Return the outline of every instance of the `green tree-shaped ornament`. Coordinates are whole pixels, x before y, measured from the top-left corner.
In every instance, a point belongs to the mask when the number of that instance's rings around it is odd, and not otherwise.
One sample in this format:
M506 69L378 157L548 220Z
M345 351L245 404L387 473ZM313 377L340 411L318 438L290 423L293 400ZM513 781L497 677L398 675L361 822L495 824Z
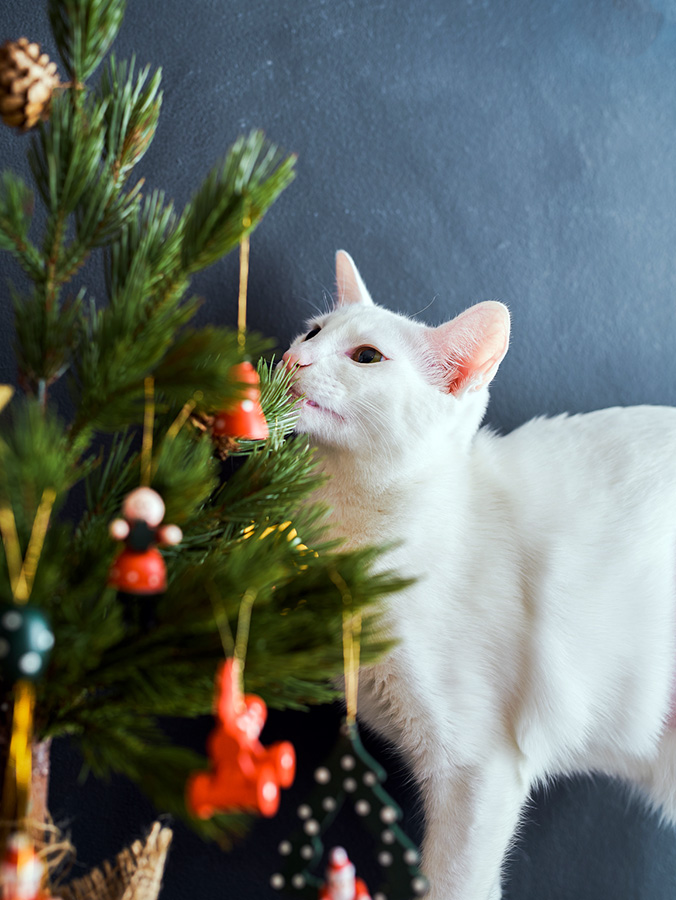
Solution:
M327 832L345 807L350 804L366 828L378 841L377 858L382 874L382 881L372 894L373 900L408 900L425 895L429 885L419 868L420 855L416 846L399 825L403 812L383 787L387 776L385 770L364 748L359 735L357 725L346 720L341 727L339 740L327 760L314 773L316 787L307 801L299 806L297 812L301 822L298 832L289 840L281 841L278 850L284 860L282 871L273 874L270 881L272 887L278 890L284 889L302 900L316 900L317 892L324 880L319 867L324 855Z

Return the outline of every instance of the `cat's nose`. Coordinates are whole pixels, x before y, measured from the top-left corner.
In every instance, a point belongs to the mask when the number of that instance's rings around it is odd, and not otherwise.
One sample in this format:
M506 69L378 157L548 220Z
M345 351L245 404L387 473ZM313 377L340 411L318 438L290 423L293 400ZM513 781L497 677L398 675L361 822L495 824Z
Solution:
M282 359L287 369L291 370L309 365L310 364L301 362L299 356L291 351L288 351L283 354Z

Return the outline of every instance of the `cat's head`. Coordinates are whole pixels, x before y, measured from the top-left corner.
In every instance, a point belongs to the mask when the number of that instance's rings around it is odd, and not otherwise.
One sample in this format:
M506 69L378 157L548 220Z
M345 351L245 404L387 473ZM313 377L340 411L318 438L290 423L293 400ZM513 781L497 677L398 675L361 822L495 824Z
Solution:
M295 371L296 379L292 389L302 399L297 431L308 433L314 443L329 448L338 448L390 460L401 455L395 451L431 440L453 440L457 446L467 445L479 426L488 400L487 388L507 350L509 338L509 313L504 305L493 301L478 304L440 327L429 327L374 304L350 256L341 250L336 255L337 295L333 311L313 318L284 355L284 363Z

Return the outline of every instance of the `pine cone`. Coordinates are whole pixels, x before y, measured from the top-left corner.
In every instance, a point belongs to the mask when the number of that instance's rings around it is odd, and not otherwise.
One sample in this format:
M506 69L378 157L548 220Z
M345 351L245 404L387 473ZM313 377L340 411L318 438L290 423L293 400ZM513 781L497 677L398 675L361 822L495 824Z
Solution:
M53 91L59 83L56 63L50 62L47 54L41 52L38 43L31 43L23 36L17 41L6 41L0 48L0 115L5 124L20 128L23 132L34 127L41 118L47 118Z
M232 436L218 436L213 434L213 427L216 416L210 414L199 412L193 412L190 416L190 421L197 430L210 435L214 448L214 453L220 460L225 461L232 452L236 452L239 448L239 444Z

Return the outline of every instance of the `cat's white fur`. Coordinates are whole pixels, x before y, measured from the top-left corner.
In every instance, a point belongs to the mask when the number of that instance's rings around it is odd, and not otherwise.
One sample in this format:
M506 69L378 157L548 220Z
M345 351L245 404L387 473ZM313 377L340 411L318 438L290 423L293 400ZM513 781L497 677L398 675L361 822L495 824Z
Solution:
M389 600L385 621L399 645L381 664L360 673L359 715L403 751L423 792L426 825L422 859L434 900L498 900L501 866L533 785L557 774L596 771L631 779L670 820L676 819L676 736L668 726L676 652L676 409L643 406L531 421L505 437L480 428L491 380L509 344L509 314L500 303L479 304L443 326L432 328L374 305L349 255L337 253L338 296L335 309L308 324L322 329L309 341L300 336L285 355L287 365L297 367L296 392L303 397L298 427L319 449L329 479L320 497L331 506L333 528L350 546L399 541L385 563L418 579L413 587ZM355 361L351 354L364 344L378 349L386 359L368 364Z

